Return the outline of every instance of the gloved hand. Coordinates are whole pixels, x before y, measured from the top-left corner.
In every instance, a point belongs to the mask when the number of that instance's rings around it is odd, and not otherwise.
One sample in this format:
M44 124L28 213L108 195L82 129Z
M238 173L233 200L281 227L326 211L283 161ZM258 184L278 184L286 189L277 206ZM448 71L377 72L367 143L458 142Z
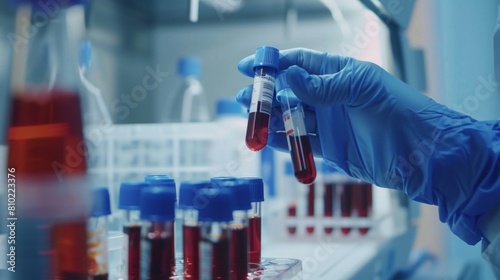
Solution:
M375 64L305 49L293 49L280 52L280 70L287 69L287 81L298 98L308 105L307 128L309 133L316 133L317 137L311 137L315 155L323 157L326 162L350 175L383 187L401 190L414 200L439 206L440 221L447 222L454 233L469 244L477 243L482 237L476 226L482 214L495 204L500 202L500 122L480 122L437 103L394 77ZM287 150L285 135L277 132L283 127L278 125L282 113L273 113L268 144L278 149ZM245 75L253 77L253 55L240 61L238 68ZM248 107L251 96L251 86L238 92L237 101Z

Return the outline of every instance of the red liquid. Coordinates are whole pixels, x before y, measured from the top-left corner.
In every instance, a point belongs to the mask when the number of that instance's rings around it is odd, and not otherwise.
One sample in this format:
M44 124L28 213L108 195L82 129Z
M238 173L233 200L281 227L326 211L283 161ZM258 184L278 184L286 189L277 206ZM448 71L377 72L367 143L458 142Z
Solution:
M231 236L230 259L230 279L235 280L246 280L248 271L249 242L248 235L248 228L238 225L231 225Z
M138 224L137 226L124 226L123 231L128 237L128 280L140 280L140 259L141 245L140 247L141 239L141 228Z
M260 264L261 256L261 217L259 216L251 216L249 219L249 225L248 229L249 233L249 262L252 263Z
M368 183L361 183L355 185L353 189L353 202L354 206L357 211L358 217L368 217L372 207L372 185ZM366 234L369 230L369 228L360 228L359 230L362 235Z
M296 207L295 203L292 202L289 206L288 209L288 217L296 217ZM296 231L296 227L294 226L288 226L288 231L291 235L295 235Z
M102 274L104 275L100 275L88 276L88 280L108 280L108 274Z
M352 213L352 185L350 184L344 184L339 186L341 190L340 199L341 216L344 217L351 217ZM347 227L342 227L341 230L343 234L348 234L351 230L351 228Z
M50 92L25 92L13 95L11 121L8 133L8 168L16 168L17 188L23 188L23 180L35 181L39 182L39 188L52 189L58 185L64 186L69 181L85 175L86 171L86 160L84 155L78 153L84 146L79 95L73 92L67 92L60 90L54 90ZM86 220L82 214L82 218L56 224L43 229L39 227L39 232L32 232L33 235L43 235L49 227L52 243L48 246L54 249L41 252L35 256L28 256L36 262L50 263L54 265L49 271L53 271L59 279L86 279L88 266L86 254ZM53 164L57 163L65 172L55 172ZM29 242L29 240L22 240L22 235L18 235L17 243ZM44 205L41 209L48 209L50 205ZM40 205L45 204L41 200Z
M324 185L324 217L332 217L333 215L333 184L328 183ZM323 228L326 234L331 234L333 231L333 227L327 227Z
M171 262L171 269L175 274L175 222L172 222L169 229L168 229L171 234L171 238L170 239L171 245L170 245L172 257Z
M166 237L168 238L160 237L159 231L154 233L148 233L148 235L144 240L148 243L148 247L150 248L149 255L145 255L143 256L147 262L145 266L140 268L145 270L141 273L148 276L147 279L152 280L168 280L172 274L171 263L174 256L172 255L171 244L172 237ZM152 234L156 236L148 236ZM142 260L144 263L144 259Z
M316 169L309 139L307 135L301 136L289 136L289 140L291 147L291 157L293 165L294 170L294 174L298 181L304 184L310 184L315 181L316 175Z
M249 149L254 151L258 151L264 148L267 143L268 132L270 117L270 115L265 113L260 112L261 102L258 102L257 111L249 114L247 130L246 135L246 144Z
M315 195L314 184L312 184L308 186L307 205L307 217L314 217L315 203ZM314 226L307 226L306 229L307 233L310 234L314 233Z
M208 240L204 240L201 242L210 244L211 248L211 275L210 279L225 280L229 279L229 239L224 238L216 242L212 242ZM205 259L201 261L206 261Z
M191 279L195 280L199 279L199 253L200 229L198 226L187 225L183 224L183 247L184 269L184 279Z

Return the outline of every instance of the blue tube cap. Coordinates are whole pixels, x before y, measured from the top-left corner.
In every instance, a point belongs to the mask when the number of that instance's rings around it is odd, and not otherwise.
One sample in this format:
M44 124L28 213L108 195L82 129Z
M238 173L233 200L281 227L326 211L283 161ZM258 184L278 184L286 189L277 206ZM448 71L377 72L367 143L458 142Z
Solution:
M162 187L147 187L143 189L141 194L140 207L140 216L141 220L156 221L173 221L175 218L175 192L170 189Z
M189 57L183 57L178 60L178 75L182 77L192 76L199 77L201 74L201 62L200 58L192 56L187 56Z
M261 46L256 49L253 66L254 70L257 67L269 67L277 71L279 68L279 50L276 48L269 46Z
M110 198L108 189L105 187L101 187L94 189L92 192L92 199L93 199L91 215L93 217L97 217L109 215L111 214L110 202Z
M205 203L198 205L197 209L199 213L198 216L198 220L202 222L230 222L232 219L232 214L233 208L232 203L233 201L233 197L230 191L225 188L203 188L198 190L198 196L203 198Z
M122 182L120 187L118 203L118 208L125 210L140 210L140 200L142 189L149 186L149 184L145 182Z
M246 181L250 188L250 198L251 202L263 202L264 200L264 185L263 180L262 178L252 177L244 177L239 179L242 180Z
M235 181L228 181L220 183L220 187L228 189L232 193L233 199L233 210L247 210L251 209L251 201L250 196L251 198L250 187L247 180L237 180Z
M149 184L149 186L154 187L166 187L171 189L176 190L176 186L175 181L174 179L167 175L146 175L145 178L145 182Z
M222 177L213 177L210 179L210 183L215 187L219 187L225 183L226 182L233 182L239 179L235 177L224 177L220 176Z
M179 209L196 209L196 205L199 203L197 195L199 189L204 188L210 188L211 186L210 181L185 181L181 182L179 192Z

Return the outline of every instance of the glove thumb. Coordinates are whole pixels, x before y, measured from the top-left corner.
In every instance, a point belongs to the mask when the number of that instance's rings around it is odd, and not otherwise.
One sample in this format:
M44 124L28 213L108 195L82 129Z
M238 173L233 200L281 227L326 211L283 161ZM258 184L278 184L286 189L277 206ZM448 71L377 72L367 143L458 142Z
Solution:
M294 65L288 68L287 73L287 81L290 87L297 97L307 104L313 106L328 106L347 103L349 95L349 91L344 89L340 82L343 78L340 76L345 73L340 72L335 74L321 75L312 75L302 68Z

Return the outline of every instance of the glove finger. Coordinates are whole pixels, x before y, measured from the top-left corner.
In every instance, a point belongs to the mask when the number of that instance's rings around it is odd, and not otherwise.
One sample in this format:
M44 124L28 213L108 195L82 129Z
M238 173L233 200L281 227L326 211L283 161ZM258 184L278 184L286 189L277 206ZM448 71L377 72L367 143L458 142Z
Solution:
M239 103L247 109L249 108L251 101L252 92L253 88L253 85L248 85L248 86L242 89L237 93L236 100Z
M326 75L313 75L309 73L304 69L297 66L291 66L287 72L287 79L291 88L299 99L312 106L327 106L345 104L350 100L350 85L351 73L344 69L337 73Z
M346 65L348 58L329 54L324 52L320 52L313 50L301 48L294 48L280 51L279 66L279 70L284 70L294 65L299 66L312 74L318 74L336 73ZM254 75L254 71L253 67L254 59L254 55L251 55L241 60L238 64L238 68L241 73L252 78Z

